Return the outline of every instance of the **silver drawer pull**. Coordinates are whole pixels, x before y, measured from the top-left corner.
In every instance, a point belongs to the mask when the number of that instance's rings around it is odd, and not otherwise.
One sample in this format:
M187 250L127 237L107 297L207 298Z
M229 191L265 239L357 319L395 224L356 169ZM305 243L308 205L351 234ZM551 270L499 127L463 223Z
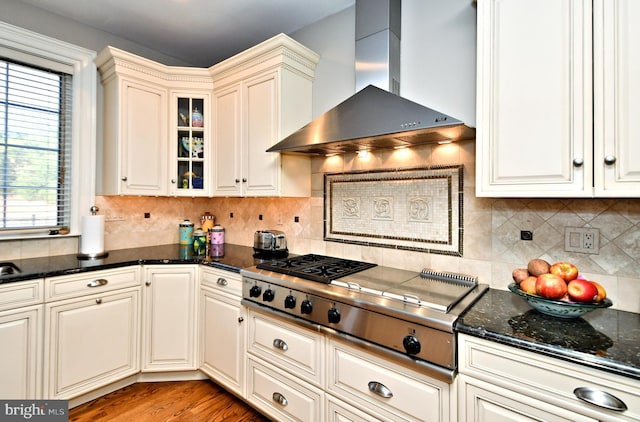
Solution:
M104 279L98 279L91 281L88 283L87 284L88 287L97 287L106 285L108 282L108 280Z
M221 277L217 279L217 284L222 286L226 286L228 285L228 281L225 279Z
M283 351L287 351L288 350L288 346L286 342L284 340L275 338L273 342L273 346Z
M272 396L273 400L274 401L279 404L283 406L286 406L288 403L287 399L280 393L278 392L274 392Z
M368 383L368 387L370 391L384 398L389 398L393 397L393 393L383 384L375 381L371 381Z
M102 303L102 299L100 298L98 298L95 300L96 304L100 304Z
M586 402L597 406L616 411L623 411L627 410L627 406L622 400L607 392L598 389L586 387L575 388L573 392L576 397Z

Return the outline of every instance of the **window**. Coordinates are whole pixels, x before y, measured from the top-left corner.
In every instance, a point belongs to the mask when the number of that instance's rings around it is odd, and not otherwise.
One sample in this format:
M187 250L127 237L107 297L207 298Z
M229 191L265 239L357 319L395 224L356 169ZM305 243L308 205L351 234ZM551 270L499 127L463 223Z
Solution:
M34 238L48 236L50 227L69 226L72 235L80 234L81 216L90 214L89 209L95 202L97 109L97 71L94 62L96 52L5 23L0 21L0 126L0 236L0 240Z
M15 229L49 229L62 226L70 227L70 211L71 150L71 98L72 76L6 60L0 59L0 230Z

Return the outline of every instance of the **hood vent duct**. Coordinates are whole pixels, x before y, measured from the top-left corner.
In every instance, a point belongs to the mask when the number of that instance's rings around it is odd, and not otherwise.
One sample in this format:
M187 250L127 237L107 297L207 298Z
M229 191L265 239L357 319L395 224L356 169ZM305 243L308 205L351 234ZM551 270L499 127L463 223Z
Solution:
M403 147L431 143L475 139L475 129L468 127L459 120L399 96L400 86L400 44L401 0L356 0L356 59L355 68L357 93L268 149L267 152L277 152L328 155L367 150Z

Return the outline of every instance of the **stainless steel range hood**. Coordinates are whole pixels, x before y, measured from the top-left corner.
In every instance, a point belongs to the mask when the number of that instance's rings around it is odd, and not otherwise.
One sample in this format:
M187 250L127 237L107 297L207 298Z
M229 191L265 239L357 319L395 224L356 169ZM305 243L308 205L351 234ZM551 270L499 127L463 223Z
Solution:
M400 0L358 0L356 4L356 88L358 92L267 150L269 152L281 152L307 154L336 154L355 151L391 148L441 142L475 139L475 129L467 126L460 120L401 97L393 92L399 92L400 32Z

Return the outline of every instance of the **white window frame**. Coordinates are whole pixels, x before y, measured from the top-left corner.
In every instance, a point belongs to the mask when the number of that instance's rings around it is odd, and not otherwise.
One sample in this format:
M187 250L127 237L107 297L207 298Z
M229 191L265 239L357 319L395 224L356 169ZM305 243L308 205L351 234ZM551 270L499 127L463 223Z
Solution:
M61 66L57 69L67 68L68 73L73 73L72 94L72 153L71 162L72 170L70 235L81 235L81 216L90 214L89 208L95 203L97 110L97 68L93 61L96 56L96 52L21 28L0 21L0 55L29 64L47 67ZM11 239L26 239L42 237L53 238L46 233L34 233L30 231L10 230L0 236L0 240Z

